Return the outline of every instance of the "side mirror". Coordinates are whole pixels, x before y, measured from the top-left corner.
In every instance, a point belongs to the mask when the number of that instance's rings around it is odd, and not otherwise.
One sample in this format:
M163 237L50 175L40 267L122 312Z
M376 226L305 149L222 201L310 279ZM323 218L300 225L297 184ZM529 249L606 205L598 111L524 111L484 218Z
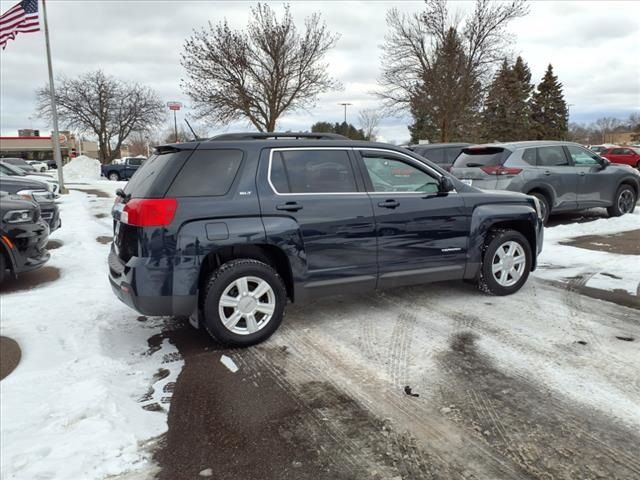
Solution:
M611 163L609 160L603 157L601 157L601 162L602 169L604 169L608 167Z
M451 180L448 176L443 176L440 178L439 187L439 192L444 193L454 190L454 186L452 181Z

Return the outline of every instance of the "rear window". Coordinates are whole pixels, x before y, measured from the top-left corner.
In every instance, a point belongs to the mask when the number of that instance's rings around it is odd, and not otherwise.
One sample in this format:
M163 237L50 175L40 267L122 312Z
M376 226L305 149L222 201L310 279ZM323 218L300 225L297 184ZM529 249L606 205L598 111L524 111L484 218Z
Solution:
M130 194L132 198L159 198L163 197L169 185L186 158L191 154L191 151L172 151L153 155L138 168L124 189L125 194Z
M167 192L167 196L184 197L215 196L225 195L231 187L236 176L243 158L242 150L220 150L196 150L188 160Z
M440 148L425 149L427 148L419 149L419 148L415 151L420 155L437 164L445 164L446 162L445 158L444 149Z
M458 168L475 167L494 166L501 165L506 157L510 152L509 151L499 147L485 147L481 148L464 148L455 161L453 167Z

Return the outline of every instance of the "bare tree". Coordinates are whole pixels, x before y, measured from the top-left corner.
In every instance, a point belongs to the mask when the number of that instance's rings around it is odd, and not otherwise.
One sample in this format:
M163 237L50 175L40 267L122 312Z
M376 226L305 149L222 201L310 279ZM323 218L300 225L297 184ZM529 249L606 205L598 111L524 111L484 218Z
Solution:
M601 133L602 139L602 143L606 143L606 134L611 132L617 127L621 125L621 121L619 119L611 117L603 117L595 120L595 126L597 130Z
M259 4L251 9L252 19L245 31L232 30L225 21L214 26L210 22L208 27L194 33L185 43L181 63L186 71L186 78L182 82L182 88L192 99L200 118L218 125L245 118L260 131L274 131L278 119L283 113L312 106L319 94L338 85L327 73L327 66L323 61L326 54L335 44L338 37L328 31L318 12L305 19L305 32L299 34L288 6L284 5L284 16L279 20L267 4Z
M369 108L371 109L364 109L359 112L359 126L363 131L366 139L374 142L378 134L378 127L383 117L382 109Z
M390 111L396 113L410 109L417 121L421 121L421 111L432 100L437 100L443 90L455 100L449 105L434 106L431 112L438 112L437 117L424 119L428 125L433 125L441 139L455 137L450 129L462 124L473 127L475 123L468 118L469 111L479 111L483 94L489 82L494 65L503 59L506 46L506 26L510 21L527 13L526 0L513 0L509 2L492 2L488 0L476 0L475 10L465 19L451 18L446 0L425 0L426 9L421 13L403 14L392 8L387 14L387 23L389 30L385 37L382 62L383 70L379 83L382 88L379 94Z
M133 132L144 131L161 122L165 114L163 104L155 92L149 88L136 83L127 83L106 75L100 69L74 78L61 77L57 80L56 91L56 101L59 117L66 127L92 133L98 138L100 161L109 162L119 156L121 146ZM51 116L48 85L37 90L37 111L46 118Z

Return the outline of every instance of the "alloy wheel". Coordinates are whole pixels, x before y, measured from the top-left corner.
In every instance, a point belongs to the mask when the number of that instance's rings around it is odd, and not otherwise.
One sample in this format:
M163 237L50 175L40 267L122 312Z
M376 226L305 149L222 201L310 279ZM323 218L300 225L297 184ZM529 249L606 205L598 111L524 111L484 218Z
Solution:
M275 311L276 301L274 290L268 282L258 277L250 276L244 276L235 280L227 286L220 297L218 309L220 318L225 328L234 333L241 335L250 335L264 328L270 321Z
M621 214L625 214L630 212L633 208L634 200L634 196L632 191L628 189L624 189L620 194L618 198L618 208Z
M526 256L523 248L517 241L507 241L498 247L492 261L492 274L499 285L506 287L512 286L518 282L524 273L526 265Z

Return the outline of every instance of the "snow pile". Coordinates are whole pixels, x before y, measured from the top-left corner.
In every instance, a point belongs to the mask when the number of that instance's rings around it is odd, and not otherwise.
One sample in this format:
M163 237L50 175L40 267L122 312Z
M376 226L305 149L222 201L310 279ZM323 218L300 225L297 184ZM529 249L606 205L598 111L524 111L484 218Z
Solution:
M2 318L0 334L15 339L22 349L22 359L15 371L2 380L0 410L0 468L2 479L71 479L96 480L138 472L147 474L153 467L150 450L152 440L166 431L166 411L170 408L164 386L175 381L183 363L174 347L164 338L160 350L149 349L147 339L162 332L166 322L158 317L137 322L139 315L119 302L112 292L108 281L106 260L110 246L95 241L98 236L111 235L110 219L96 219L95 214L107 211L114 200L108 197L89 200L86 193L73 191L61 198L62 227L52 235L63 246L51 251L52 257L46 267L60 270L60 278L32 289L2 294ZM160 368L168 370L170 374L153 378ZM77 165L92 165L82 159Z
M535 272L536 276L549 280L556 280L565 281L571 278L582 276L586 278L586 286L606 290L625 290L632 295L636 295L640 281L640 260L635 256L625 255L602 251L595 251L559 243L584 235L605 235L635 230L640 230L640 208L636 208L634 213L612 218L603 218L592 222L563 225L545 229L544 248L538 259L540 269Z
M99 180L101 175L101 165L99 161L84 155L81 155L68 162L63 168L65 180L77 181L78 180Z

